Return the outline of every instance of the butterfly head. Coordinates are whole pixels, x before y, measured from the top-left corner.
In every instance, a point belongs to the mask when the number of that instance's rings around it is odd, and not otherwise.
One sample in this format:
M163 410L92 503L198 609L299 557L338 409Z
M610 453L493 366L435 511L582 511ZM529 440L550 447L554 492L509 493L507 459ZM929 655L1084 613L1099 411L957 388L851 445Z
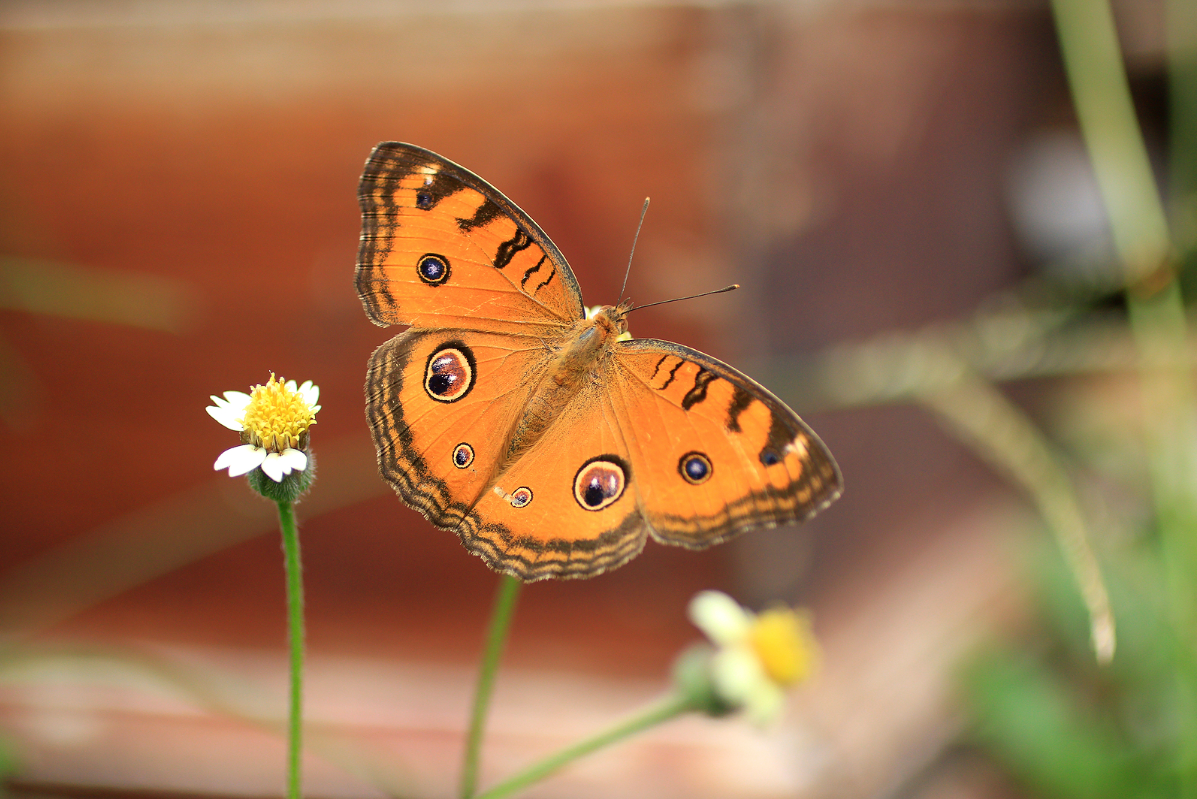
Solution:
M556 363L552 370L553 377L560 385L576 383L582 375L590 372L594 365L605 357L616 342L629 339L626 317L631 304L622 303L617 306L597 306L586 309L584 319L577 322L558 355Z
M604 340L624 341L632 338L628 328L626 317L632 307L631 300L626 300L615 306L594 306L585 308L585 320L589 321L602 332Z

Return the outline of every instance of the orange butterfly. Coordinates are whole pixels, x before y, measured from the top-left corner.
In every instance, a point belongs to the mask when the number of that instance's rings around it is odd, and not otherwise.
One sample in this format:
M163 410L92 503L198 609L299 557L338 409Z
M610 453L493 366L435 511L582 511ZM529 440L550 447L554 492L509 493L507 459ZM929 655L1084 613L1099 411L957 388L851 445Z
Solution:
M843 489L839 468L824 445L790 408L750 378L706 354L662 340L626 340L628 302L586 314L577 282L563 255L531 218L482 178L432 152L406 143L381 143L367 161L358 191L364 219L355 281L366 312L377 325L411 325L372 354L366 384L367 413L382 473L402 499L440 528L455 531L466 548L497 570L524 580L593 576L623 564L641 552L648 535L663 543L699 550L748 530L806 519L832 502Z

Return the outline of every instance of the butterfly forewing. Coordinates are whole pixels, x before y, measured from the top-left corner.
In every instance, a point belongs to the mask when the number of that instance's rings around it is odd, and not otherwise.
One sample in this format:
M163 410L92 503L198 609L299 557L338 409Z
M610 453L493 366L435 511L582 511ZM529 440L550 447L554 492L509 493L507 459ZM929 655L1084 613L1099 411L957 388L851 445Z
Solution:
M482 330L534 337L568 326L582 317L581 296L573 275L560 252L528 216L493 187L469 171L426 150L406 144L381 143L368 159L358 190L364 221L357 267L357 288L368 316L379 325L400 324Z
M720 542L746 530L804 520L833 501L843 488L839 471L827 448L797 415L764 388L730 366L697 351L671 343L651 340L623 341L617 350L618 376L613 377L609 394L616 417L653 430L653 436L629 435L644 515L655 539L696 549Z

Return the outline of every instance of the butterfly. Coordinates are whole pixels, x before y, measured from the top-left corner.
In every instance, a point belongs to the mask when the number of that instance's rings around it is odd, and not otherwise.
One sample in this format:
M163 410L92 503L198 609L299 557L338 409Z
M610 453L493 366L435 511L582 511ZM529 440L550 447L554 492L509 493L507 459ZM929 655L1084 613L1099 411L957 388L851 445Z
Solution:
M366 381L366 411L382 474L402 499L437 527L456 532L464 546L494 569L525 581L589 577L620 566L639 554L649 536L662 543L700 550L751 529L804 520L830 504L842 491L842 478L833 457L812 430L782 401L741 372L701 352L671 342L627 337L628 301L587 314L576 278L558 248L530 217L480 176L414 144L379 143L366 162L358 193L364 219L355 281L366 315L379 326L410 325L371 354Z

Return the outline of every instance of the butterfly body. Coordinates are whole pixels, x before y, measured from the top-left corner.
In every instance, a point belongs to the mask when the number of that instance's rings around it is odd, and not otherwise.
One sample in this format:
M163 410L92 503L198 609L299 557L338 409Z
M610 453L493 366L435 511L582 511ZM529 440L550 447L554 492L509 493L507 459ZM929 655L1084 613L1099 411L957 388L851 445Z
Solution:
M564 258L534 221L479 176L412 144L385 143L377 147L367 163L359 194L364 218L356 281L367 315L377 323L411 325L372 355L366 384L367 414L379 456L380 470L402 499L439 527L452 530L493 568L526 580L591 576L620 565L639 553L649 535L664 543L699 549L752 529L801 520L829 504L841 492L840 472L825 447L792 410L750 378L705 354L665 341L627 339L627 303L585 314L576 280Z

